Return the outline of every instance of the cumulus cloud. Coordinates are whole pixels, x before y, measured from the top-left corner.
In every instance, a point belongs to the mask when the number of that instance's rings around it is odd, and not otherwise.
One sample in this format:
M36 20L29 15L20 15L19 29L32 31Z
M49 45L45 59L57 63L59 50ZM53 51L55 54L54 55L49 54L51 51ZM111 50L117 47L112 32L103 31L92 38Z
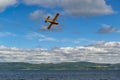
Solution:
M114 13L114 11L113 11L111 6L106 4L105 0L73 0L75 1L71 0L62 0L61 3L62 1L62 5L64 9L66 12L72 14L70 15L79 16L92 16L105 15Z
M99 42L97 43L92 45L86 46L69 47L54 48L50 50L40 48L30 49L25 49L13 48L9 48L4 46L0 46L0 61L3 62L20 62L37 63L35 64L42 63L52 63L69 62L73 62L86 61L98 63L120 63L120 52L119 54L120 50L120 42Z
M12 36L16 36L16 35L10 32L0 32L0 37Z
M4 11L7 7L15 5L17 2L17 0L0 0L0 12Z
M97 33L103 34L110 33L115 33L118 32L116 33L120 32L120 30L116 28L106 24L103 24L102 28L97 31Z
M46 7L47 5L48 8L52 6L56 8L62 8L64 12L70 14L74 16L91 16L106 15L111 14L115 13L115 12L110 5L107 5L105 0L73 0L75 1L71 0L55 0L53 3L53 0L43 0L45 1L41 0L23 0L24 3L28 5L38 5L44 7Z

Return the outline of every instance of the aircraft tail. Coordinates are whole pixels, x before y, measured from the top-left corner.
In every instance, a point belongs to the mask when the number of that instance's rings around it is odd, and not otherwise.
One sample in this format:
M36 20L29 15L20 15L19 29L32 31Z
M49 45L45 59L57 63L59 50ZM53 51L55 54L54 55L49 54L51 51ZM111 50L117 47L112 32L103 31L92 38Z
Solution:
M45 20L45 22L49 22L48 21L50 17L49 15Z

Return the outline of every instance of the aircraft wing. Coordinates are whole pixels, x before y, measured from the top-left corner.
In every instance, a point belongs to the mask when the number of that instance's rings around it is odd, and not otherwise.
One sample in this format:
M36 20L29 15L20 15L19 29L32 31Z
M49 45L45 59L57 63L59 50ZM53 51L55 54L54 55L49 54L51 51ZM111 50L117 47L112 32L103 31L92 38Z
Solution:
M48 29L50 29L53 24L51 24L53 23L49 24Z
M55 21L59 15L59 13L57 13L53 20L55 23Z

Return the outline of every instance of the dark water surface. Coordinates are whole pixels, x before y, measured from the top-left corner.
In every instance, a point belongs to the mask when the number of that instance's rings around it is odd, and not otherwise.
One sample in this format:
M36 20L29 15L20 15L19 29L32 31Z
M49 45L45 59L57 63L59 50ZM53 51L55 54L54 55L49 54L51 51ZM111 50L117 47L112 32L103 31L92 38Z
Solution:
M33 70L29 71L24 71L20 70L22 71L0 71L0 80L120 80L120 71L115 70L103 71L97 70L81 71L36 71L38 70L34 71L36 70L32 71Z

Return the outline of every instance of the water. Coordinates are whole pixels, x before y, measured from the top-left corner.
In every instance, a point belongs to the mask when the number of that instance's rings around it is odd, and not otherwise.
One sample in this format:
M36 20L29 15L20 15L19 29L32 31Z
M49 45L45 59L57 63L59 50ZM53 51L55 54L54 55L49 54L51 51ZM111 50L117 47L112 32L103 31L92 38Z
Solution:
M113 70L107 71L94 71L96 70L92 71L36 71L38 70L34 71L30 70L32 71L24 71L20 70L22 71L0 71L0 80L120 80L120 71L111 71Z

